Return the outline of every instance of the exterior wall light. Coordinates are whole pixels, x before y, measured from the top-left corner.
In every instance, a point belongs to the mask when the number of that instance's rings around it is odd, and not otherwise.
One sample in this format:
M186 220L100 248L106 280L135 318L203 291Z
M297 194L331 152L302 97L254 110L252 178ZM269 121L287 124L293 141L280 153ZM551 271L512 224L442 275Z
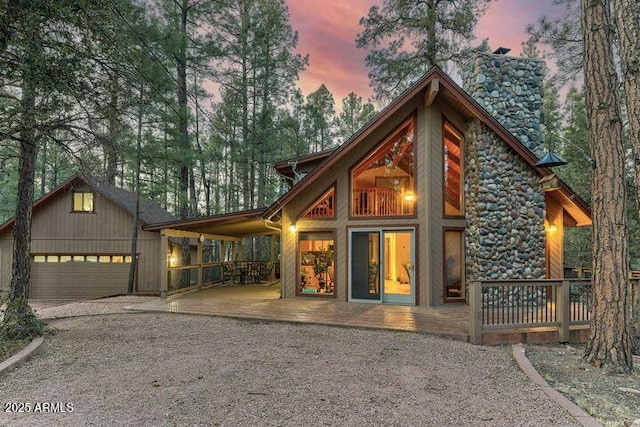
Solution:
M297 229L297 228L295 224L296 223L293 223L289 225L289 231L293 233L295 233Z
M558 229L557 225L553 224L552 224L550 225L549 225L547 230L549 234L555 234L558 230Z

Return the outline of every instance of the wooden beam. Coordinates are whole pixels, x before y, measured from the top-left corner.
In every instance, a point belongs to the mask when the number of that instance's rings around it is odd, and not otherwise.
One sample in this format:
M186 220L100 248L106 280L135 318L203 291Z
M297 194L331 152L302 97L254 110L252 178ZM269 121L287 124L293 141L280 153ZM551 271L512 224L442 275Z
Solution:
M189 231L170 229L163 229L160 234L169 237L182 237L199 239L202 234L206 239L214 240L237 241L243 240L242 238L233 236L217 235L205 233L189 232Z
M439 91L439 79L435 78L434 78L429 85L429 86L424 98L424 104L425 108L427 108L431 106L435 99Z

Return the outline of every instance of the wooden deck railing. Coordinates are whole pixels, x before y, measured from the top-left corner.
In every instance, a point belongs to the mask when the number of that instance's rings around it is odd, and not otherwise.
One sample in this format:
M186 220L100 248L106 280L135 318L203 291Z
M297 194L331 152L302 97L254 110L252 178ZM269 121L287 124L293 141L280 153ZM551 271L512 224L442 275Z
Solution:
M266 261L237 261L235 262L215 262L182 266L172 266L167 268L167 295L178 293L210 286L227 282L231 282L236 284L255 283L262 281L269 280L273 274L274 264Z
M354 216L389 216L412 215L414 210L414 205L413 201L404 201L401 193L397 191L384 188L365 188L353 190L353 211Z
M591 307L591 279L566 279L564 280L534 280L484 281L471 283L469 290L470 320L470 338L472 343L481 345L483 333L513 333L532 332L557 329L559 342L568 342L571 327L589 324ZM632 300L638 303L640 295L639 280L632 278Z

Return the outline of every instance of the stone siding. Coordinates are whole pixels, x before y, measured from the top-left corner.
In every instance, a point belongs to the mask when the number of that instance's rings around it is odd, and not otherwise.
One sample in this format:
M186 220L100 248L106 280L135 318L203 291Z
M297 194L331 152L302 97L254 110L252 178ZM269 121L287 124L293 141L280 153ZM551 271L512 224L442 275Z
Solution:
M514 150L509 147L492 131L478 120L474 120L468 127L465 140L465 161L466 255L466 281L506 279L542 279L546 276L545 239L544 221L545 213L545 198L539 189L537 173Z
M470 95L528 148L540 158L544 153L544 118L542 112L544 65L543 61L493 54L477 54L464 68L462 74L463 86Z

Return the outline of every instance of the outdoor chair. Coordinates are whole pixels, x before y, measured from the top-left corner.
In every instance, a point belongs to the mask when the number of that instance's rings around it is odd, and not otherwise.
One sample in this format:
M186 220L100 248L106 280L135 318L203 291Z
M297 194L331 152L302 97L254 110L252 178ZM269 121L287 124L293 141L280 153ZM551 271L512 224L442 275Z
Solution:
M269 263L269 267L268 268L266 263L261 263L261 268L258 277L258 281L262 282L263 281L267 282L271 275L272 271L274 267L274 263Z

